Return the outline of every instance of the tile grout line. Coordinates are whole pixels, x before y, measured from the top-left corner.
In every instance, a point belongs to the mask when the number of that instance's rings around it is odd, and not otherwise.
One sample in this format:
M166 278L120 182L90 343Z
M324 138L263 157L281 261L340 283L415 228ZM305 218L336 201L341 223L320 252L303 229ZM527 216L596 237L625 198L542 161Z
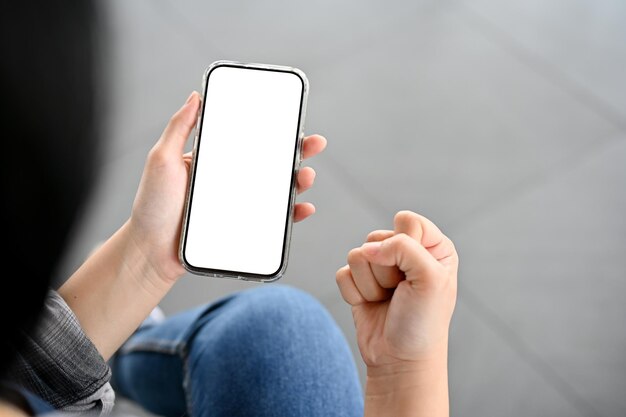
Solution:
M542 183L572 170L603 151L608 147L620 141L621 137L620 133L626 130L626 121L619 110L574 81L555 67L550 61L534 54L490 20L477 12L470 6L464 3L465 14L471 24L489 39L499 44L515 56L519 61L573 98L577 102L614 126L618 130L608 135L602 143L589 147L590 151L582 152L576 157L563 161L556 167L527 179L512 190L507 190L505 198L497 198L500 205L514 196L529 192ZM586 415L600 416L599 411L584 397L547 361L536 352L504 321L493 311L472 291L461 282L459 287L464 296L459 297L479 319L498 334L506 344L510 346L524 362L530 366L547 382L551 385L569 402L584 411ZM473 213L486 215L485 207L493 207L493 204L485 204L474 209ZM458 224L457 229L463 227Z
M465 5L465 9L473 16L469 16L476 22L475 26L481 31L491 40L491 35L499 35L500 38L508 38L510 45L505 44L501 39L496 41L506 47L513 47L515 56L528 66L537 71L536 67L531 64L533 60L545 67L541 74L550 81L554 82L555 77L559 79L557 71L548 63L533 56L514 40L474 11L469 9ZM610 116L606 117L602 109L592 106L592 110L619 127L626 129L626 124L618 113L605 103L588 92L583 88L569 81L567 85L555 83L584 104L587 104L584 100L585 97L599 103L599 107L605 107ZM375 207L374 211L379 215L386 216L389 214L389 210L374 196L362 187L359 182L343 169L339 163L333 158L326 154L330 166L334 168L345 179L344 183L360 197L364 201ZM190 28L193 33L194 42L201 44L205 48L204 42L207 42L212 47L219 50L200 33L196 29L194 25L182 14L171 8L169 15L174 14L178 16L179 23L185 28ZM542 176L549 177L554 170L549 170L549 172L537 175L529 181L524 181L525 184L521 187L516 187L516 192L521 188L532 188L527 185L532 182L537 183ZM471 210L474 212L482 212L484 206L479 209ZM464 8L462 3L454 1L454 3ZM485 28L484 22L493 27L489 28ZM453 222L452 228L458 227ZM603 147L606 144L601 144L597 146ZM479 20L483 21L483 25L480 24ZM156 2L161 7L164 5ZM160 14L164 14L161 8ZM197 40L203 40L199 43ZM560 166L565 165L562 162ZM546 73L550 73L548 77ZM578 89L578 93L574 92ZM505 48L508 50L512 48Z
M531 51L491 20L478 12L466 2L458 3L461 9L465 10L464 14L470 24L488 39L498 44L514 56L530 69L572 97L580 104L607 121L621 131L626 131L626 116L611 104L596 95L587 88L581 85L559 70L557 66L547 59Z
M500 208L505 204L526 195L540 186L560 176L577 168L597 155L605 151L605 149L619 143L626 138L618 132L613 132L601 138L601 143L596 142L569 158L562 160L546 169L534 173L491 199L484 201L480 204L472 208L460 218L452 221L448 226L458 234L471 225L467 222L463 222L463 218L469 217L473 223L477 219L484 218Z
M365 207L369 208L373 207L372 211L374 212L376 217L386 218L390 212L372 195L363 188L358 181L348 174L337 161L328 154L323 156L328 160L330 168L335 170L339 177L343 176L343 184L347 190L351 190L356 199L360 199L366 203ZM191 35L195 43L200 49L204 49L207 45L222 53L212 42L207 41L206 37L196 29L195 25L186 18L188 17L171 7L168 14L163 8L167 3L157 1L152 4L160 8L157 12L163 18L164 15L170 16L175 15L178 19L176 25L192 32ZM132 150L144 144L137 142L137 146L133 147ZM164 18L164 21L169 22L169 20Z
M200 46L201 51L205 49L207 45L213 48L224 56L229 56L212 42L207 39L186 16L175 8L169 6L169 2L157 1L152 4L158 4L161 8L158 12L166 23L172 23L168 19L164 18L165 15L169 16L176 15L178 23L174 23L177 26L190 31L195 43ZM397 18L387 18L380 26L385 29L397 30L396 28L400 26L398 21L409 20L412 24L414 21L410 18L421 17L413 15L418 11L422 10L427 6L418 3L417 6L410 7L398 13ZM366 36L362 36L348 45L341 45L342 49L351 48L360 50L372 44L371 40ZM335 49L321 59L325 63L321 66L327 66L327 62L331 61L336 62L349 57ZM448 0L443 7L449 7L453 4L457 4L460 0ZM162 8L169 7L169 13ZM437 6L440 2L432 2ZM432 8L432 3L427 5ZM377 42L382 42L378 38Z
M465 304L472 313L498 336L507 345L547 383L553 387L565 400L584 412L588 416L601 416L598 410L580 394L573 387L547 360L531 348L529 344L492 310L485 305L476 294L460 281L459 286L459 301Z
M173 23L177 27L189 32L193 42L200 51L205 50L207 46L208 46L223 57L229 56L213 42L207 39L186 16L178 11L175 7L171 7L170 2L164 1L155 1L150 4L157 7L154 9L166 23L171 24ZM175 18L175 22L170 21L166 16Z
M385 219L390 215L390 211L373 195L366 190L354 177L347 173L340 163L330 156L330 154L326 154L325 157L329 162L331 170L334 168L335 172L339 174L339 178L343 177L343 184L346 189L350 190L355 197L365 202L367 207L372 209L376 216ZM174 8L167 6L169 3L159 1L152 3L157 5L157 12L165 22L171 22L164 17L175 15L177 19L176 25L190 31L194 42L200 49L206 48L207 44L220 53L224 53L205 37L185 15ZM416 12L425 6L419 5L403 12L399 19L407 19ZM365 36L353 44L353 46L363 47L371 44ZM382 26L393 28L397 26L397 20L389 19ZM444 6L448 8L452 5L458 4L460 0L452 0L447 2ZM168 12L163 9L164 6L169 8ZM341 58L346 58L343 54Z
M164 16L175 16L177 22L173 23L177 27L189 31L195 45L201 50L205 49L207 45L224 56L224 52L213 43L207 39L185 15L174 8L169 6L170 3L161 1L151 3L157 7L154 9L166 23L173 24ZM360 196L361 200L371 204L376 209L372 210L385 218L389 215L389 210L372 195L361 186L358 181L346 172L336 160L326 155L332 170L333 166L336 172L345 177L344 185L350 190L357 190L356 194ZM424 7L421 5L405 11L401 14L400 19L406 19L415 12ZM353 46L363 47L371 44L366 37L355 42ZM382 25L391 28L397 26L397 21L390 19ZM137 141L135 146L120 152L125 153L129 151L133 151L137 148L143 145L143 141ZM111 155L101 165L107 165L109 161L117 159L120 155ZM457 4L459 0L451 0L446 5L447 8L452 4ZM164 10L164 8L169 8L169 10ZM341 58L346 58L343 54ZM329 60L328 56L325 61ZM339 58L335 57L335 61Z
M352 193L365 202L371 204L377 214L383 216L389 216L389 210L374 196L362 187L359 182L344 169L341 166L336 160L328 155L325 155L329 162L330 166L335 168L335 171L347 181L343 181L347 188L356 192ZM195 29L195 25L188 21L186 17L172 8L167 16L177 15L179 23L176 23L187 29L189 28L193 32L192 37L195 43L203 48L206 47L205 43L219 51L219 48L215 47L211 42L207 41L203 35ZM514 43L515 56L527 65L536 70L529 62L529 59L524 59L523 56L530 56L530 54L524 50L524 47L518 44L514 40L508 39ZM547 173L539 174L529 181L525 181L521 187L516 187L516 192L521 188L529 189L528 183L538 183L542 176L548 177L552 174L549 172ZM468 10L473 16L474 20L478 22L479 29L485 34L485 28L481 27L479 20L487 20L477 15L474 11ZM498 35L496 32L501 32L498 28L493 27L485 35L490 38L490 33ZM550 69L551 76L547 78L552 82L555 75L558 75L554 69ZM574 88L579 90L593 98L594 96L587 94L584 88L571 84ZM473 213L483 212L485 205L479 208L473 209ZM449 227L452 229L459 227L458 223L454 223ZM619 119L619 124L626 128L626 124ZM165 13L162 8L157 12L162 15ZM163 7L163 3L154 2L160 6L156 7ZM462 7L464 6L459 2L452 2ZM543 66L550 67L549 64L543 63ZM582 99L577 94L576 96L577 100ZM571 93L571 88L564 88ZM504 37L502 33L500 33L500 37ZM598 146L603 147L604 143ZM508 196L512 192L507 192ZM503 199L493 199L499 201ZM593 109L595 112L600 110ZM545 77L547 75L541 74ZM564 165L563 162L560 166ZM503 43L501 40L499 43ZM563 85L558 86L563 87Z
M340 163L329 154L325 154L323 159L326 159L331 170L335 170L335 177L342 183L343 187L349 191L358 200L362 200L364 207L372 211L375 215L375 217L380 217L384 220L387 220L391 213L376 197L376 196L366 190L359 181L358 181L344 169Z

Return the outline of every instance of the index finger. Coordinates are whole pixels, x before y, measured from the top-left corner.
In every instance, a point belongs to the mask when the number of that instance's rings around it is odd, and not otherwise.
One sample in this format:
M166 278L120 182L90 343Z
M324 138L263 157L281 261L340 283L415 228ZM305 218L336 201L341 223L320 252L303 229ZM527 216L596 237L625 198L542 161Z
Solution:
M198 93L194 91L188 98L186 102L171 118L164 130L159 140L160 147L166 149L170 149L166 152L169 154L169 150L174 151L177 156L182 154L186 143L195 125L198 109L200 105L200 97Z

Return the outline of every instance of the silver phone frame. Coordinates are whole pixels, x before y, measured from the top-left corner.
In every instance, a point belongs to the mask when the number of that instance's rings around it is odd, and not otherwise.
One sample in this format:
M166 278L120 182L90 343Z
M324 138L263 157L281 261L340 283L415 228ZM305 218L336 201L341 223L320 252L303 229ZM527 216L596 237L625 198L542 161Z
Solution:
M304 72L296 68L285 66L221 60L212 63L205 71L203 77L202 101L196 122L191 164L179 244L179 259L183 267L192 274L219 278L225 278L259 282L274 282L283 276L287 268L292 231L294 209L295 205L297 177L302 160L302 144L304 136L304 125L309 87L308 80ZM269 275L204 268L193 266L187 262L184 255L189 219L194 181L197 162L197 153L204 112L208 81L211 72L221 66L227 66L232 67L293 73L301 79L303 87L299 116L299 122L297 130L296 147L293 162L289 204L283 244L282 261L279 269L274 273Z

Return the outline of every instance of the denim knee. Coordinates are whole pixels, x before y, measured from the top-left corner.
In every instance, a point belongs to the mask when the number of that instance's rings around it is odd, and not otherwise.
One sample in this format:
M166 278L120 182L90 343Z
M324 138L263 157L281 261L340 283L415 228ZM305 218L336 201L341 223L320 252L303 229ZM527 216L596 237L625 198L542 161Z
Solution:
M215 317L208 317L190 342L188 359L189 383L196 405L239 411L254 410L254 415L263 415L262 408L272 412L267 415L316 415L314 411L319 409L320 415L330 411L329 404L333 404L333 411L343 408L351 411L346 414L333 412L327 415L353 415L354 410L360 410L360 388L355 366L347 342L331 316L319 302L305 292L289 287L272 284L239 293L212 313Z
M192 343L194 351L218 352L226 356L241 354L259 356L258 360L270 359L277 354L286 355L292 353L301 355L305 352L290 352L295 347L306 348L308 357L317 355L321 349L329 345L348 347L340 330L326 309L312 296L300 290L291 287L279 285L267 285L239 293L218 310L214 321L211 317L205 324L198 329ZM209 348L201 348L206 343Z
M277 342L279 338L289 338L281 341L287 342L291 341L291 336L296 335L301 338L314 337L324 333L334 333L339 330L333 319L319 301L306 292L292 287L280 285L272 285L253 289L241 293L234 301L238 306L237 313L240 324L245 327L250 327L259 333L271 335Z

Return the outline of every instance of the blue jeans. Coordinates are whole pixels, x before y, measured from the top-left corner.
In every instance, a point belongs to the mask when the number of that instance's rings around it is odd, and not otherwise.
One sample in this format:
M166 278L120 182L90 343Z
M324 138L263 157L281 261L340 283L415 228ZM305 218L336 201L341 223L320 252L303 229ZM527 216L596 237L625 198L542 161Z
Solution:
M361 389L351 352L340 330L327 312L314 298L299 290L272 284L233 294L210 304L171 317L159 324L143 326L122 348L113 362L113 384L118 394L136 402L149 411L164 416L222 417L251 416L363 416L363 402Z

